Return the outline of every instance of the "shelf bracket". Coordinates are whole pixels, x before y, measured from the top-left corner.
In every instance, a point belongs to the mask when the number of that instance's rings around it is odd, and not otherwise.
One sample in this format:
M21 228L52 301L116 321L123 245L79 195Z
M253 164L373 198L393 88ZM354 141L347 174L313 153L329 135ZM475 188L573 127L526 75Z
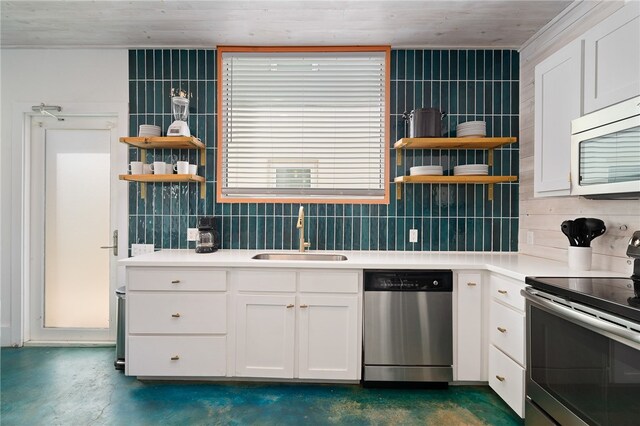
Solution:
M202 148L201 150L200 148L200 164L201 166L205 166L206 164L206 148Z
M492 148L488 149L488 166L491 167L493 166L494 160L494 150L495 149Z
M494 197L494 185L495 184L492 183L488 184L488 199L489 201L493 201Z
M402 166L402 148L398 148L397 150L396 148L396 165L398 166Z
M402 184L401 182L397 182L396 185L396 196L397 200L401 200L402 198Z
M147 150L143 148L141 149L140 150L140 161L146 164L146 154Z
M200 197L201 199L205 199L206 193L206 187L205 182L201 182L199 183L200 187Z
M145 182L140 182L140 193L141 199L146 199L146 192L147 186Z

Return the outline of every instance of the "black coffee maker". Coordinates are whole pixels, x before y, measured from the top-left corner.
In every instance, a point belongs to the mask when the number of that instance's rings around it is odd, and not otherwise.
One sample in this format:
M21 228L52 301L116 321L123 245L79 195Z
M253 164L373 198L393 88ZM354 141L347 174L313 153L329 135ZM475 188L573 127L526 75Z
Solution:
M196 241L195 253L212 253L218 250L220 246L220 239L218 231L216 229L217 222L215 217L200 217L198 220L198 237Z
M640 307L640 231L635 231L628 243L627 251L626 252L627 256L634 259L634 264L633 273L631 277L632 281L633 281L635 297L629 298L628 301L631 305L636 307Z

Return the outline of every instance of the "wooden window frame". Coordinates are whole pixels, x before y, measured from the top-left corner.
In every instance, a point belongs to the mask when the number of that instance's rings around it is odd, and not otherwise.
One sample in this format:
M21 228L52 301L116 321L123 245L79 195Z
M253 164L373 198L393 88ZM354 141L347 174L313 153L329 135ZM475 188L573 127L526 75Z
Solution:
M216 86L217 94L217 153L216 164L217 168L216 175L216 202L221 203L300 203L307 204L311 203L334 204L389 204L390 196L390 115L391 46L257 46L217 46L217 82ZM223 181L222 176L223 169L222 106L222 54L231 52L275 52L279 53L302 52L385 52L385 136L384 147L385 151L384 168L384 197L380 199L358 199L338 198L334 199L318 198L236 198L223 197L222 190Z

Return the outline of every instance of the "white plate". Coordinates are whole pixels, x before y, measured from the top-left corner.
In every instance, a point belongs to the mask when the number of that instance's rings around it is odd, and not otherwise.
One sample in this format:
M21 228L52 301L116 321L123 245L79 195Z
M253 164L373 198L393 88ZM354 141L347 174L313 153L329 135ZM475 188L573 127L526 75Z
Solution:
M469 165L465 165L455 166L454 169L454 174L463 173L478 173L487 174L488 172L488 167L487 165L477 164L473 164Z
M454 176L488 176L488 172L454 172Z
M442 166L416 166L410 168L410 176L429 175L443 175L443 170Z

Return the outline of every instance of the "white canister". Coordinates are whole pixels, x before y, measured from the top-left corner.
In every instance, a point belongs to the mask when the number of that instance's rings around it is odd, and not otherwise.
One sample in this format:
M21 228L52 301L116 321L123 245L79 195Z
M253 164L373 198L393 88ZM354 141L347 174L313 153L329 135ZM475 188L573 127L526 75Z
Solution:
M592 260L592 247L585 247L569 246L568 249L568 263L569 269L583 271L587 271L591 270Z

